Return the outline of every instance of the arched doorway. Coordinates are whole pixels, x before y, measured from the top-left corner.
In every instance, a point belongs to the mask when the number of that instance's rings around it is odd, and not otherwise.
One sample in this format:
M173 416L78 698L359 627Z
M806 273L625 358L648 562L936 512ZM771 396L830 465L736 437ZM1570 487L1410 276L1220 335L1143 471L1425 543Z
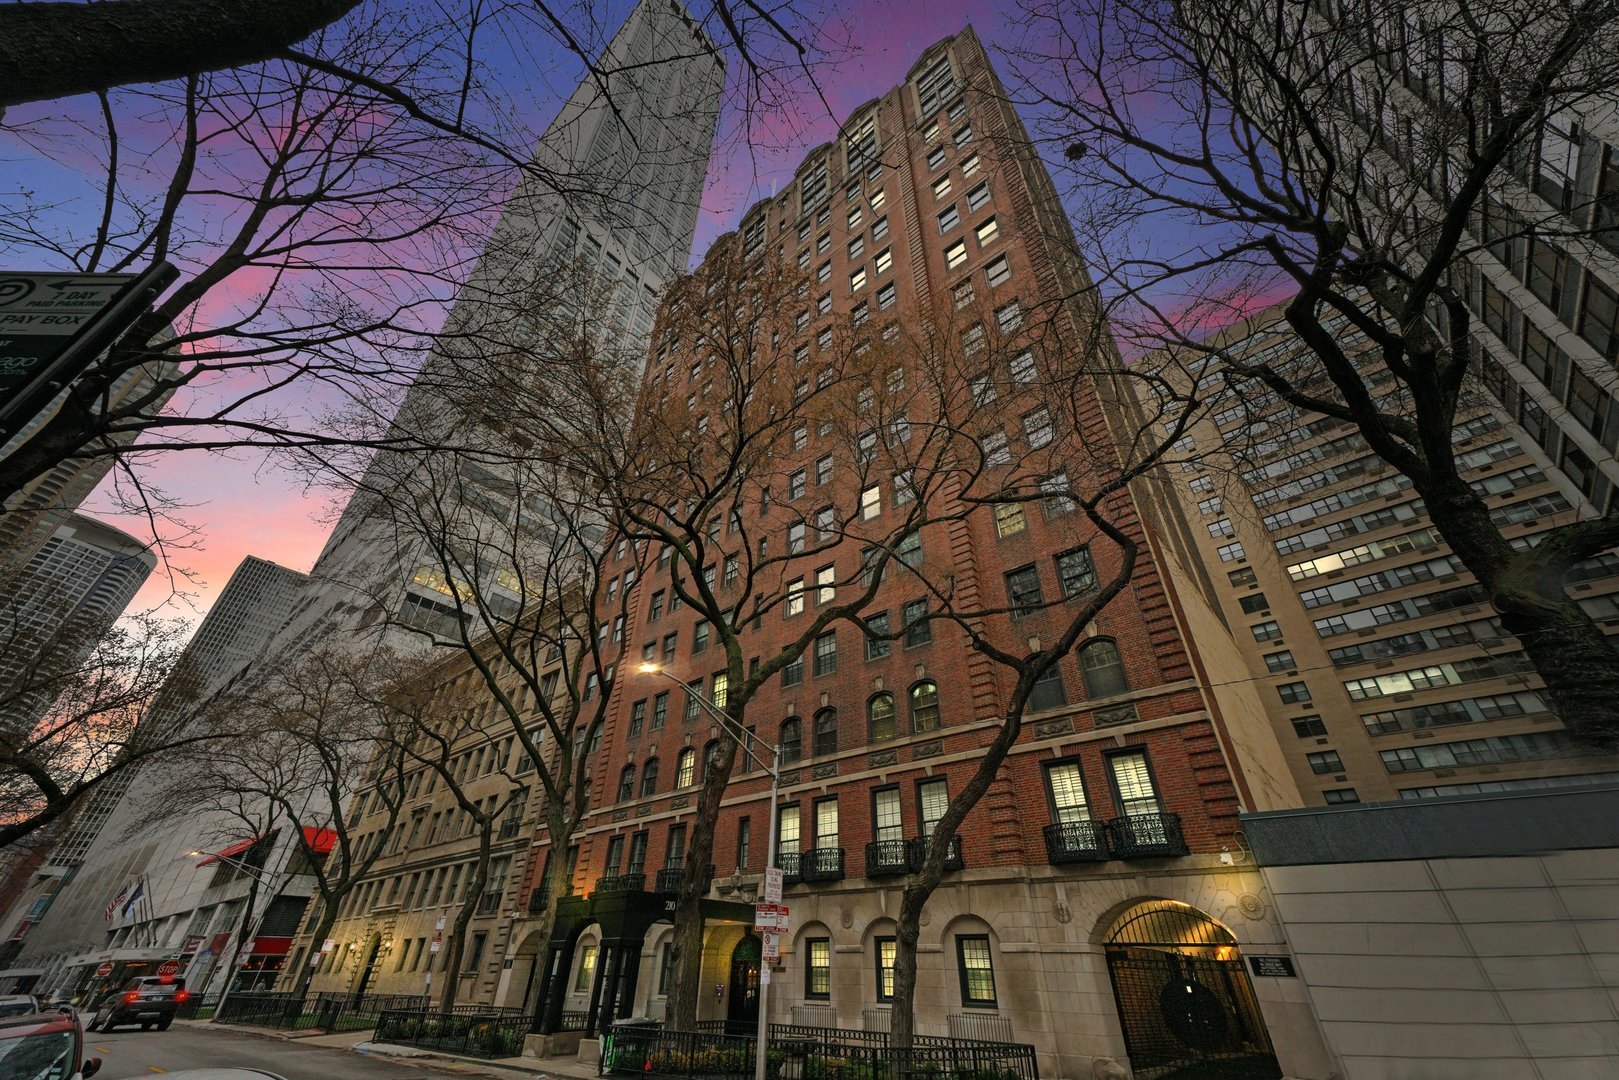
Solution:
M757 1029L759 1014L759 985L762 950L761 939L750 930L739 941L732 952L730 978L727 999L727 1018L726 1029L729 1034L753 1034Z
M1234 936L1221 924L1190 905L1169 901L1150 901L1125 911L1108 931L1105 950L1133 1075L1139 1080L1197 1080L1216 1075L1222 1080L1278 1080L1282 1075Z

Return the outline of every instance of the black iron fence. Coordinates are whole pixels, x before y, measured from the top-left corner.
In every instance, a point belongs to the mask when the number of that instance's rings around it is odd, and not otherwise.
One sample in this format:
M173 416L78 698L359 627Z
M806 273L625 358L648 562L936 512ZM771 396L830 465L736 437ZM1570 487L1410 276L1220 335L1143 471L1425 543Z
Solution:
M448 1014L439 1009L425 1007L384 1011L379 1017L373 1037L375 1041L490 1059L520 1056L531 1025L532 1017L521 1009L470 1005L454 1006Z
M175 1014L177 1019L203 1020L212 1019L220 996L217 992L206 995L193 994L178 1006Z
M322 1031L328 1033L365 1030L375 1027L383 1013L391 1010L425 1008L428 1003L424 995L356 995L333 992L318 992L303 997L291 992L242 992L230 994L212 1018L223 1022L293 1031Z
M765 1074L772 1080L1039 1080L1034 1048L1026 1044L934 1036L918 1036L907 1051L891 1048L887 1032L771 1024ZM650 1022L626 1022L612 1026L602 1051L601 1068L603 1075L649 1074L707 1080L745 1080L754 1075L755 1043L753 1036L714 1030L724 1023L699 1025L708 1030L686 1031L666 1030Z

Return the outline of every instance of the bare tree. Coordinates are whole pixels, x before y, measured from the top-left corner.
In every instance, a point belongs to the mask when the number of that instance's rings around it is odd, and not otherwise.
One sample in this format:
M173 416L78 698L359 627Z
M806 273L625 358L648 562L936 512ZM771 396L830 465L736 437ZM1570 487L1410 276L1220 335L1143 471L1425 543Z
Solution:
M1609 46L1619 15L1612 3L1510 2L1450 5L1247 3L1240 10L1148 0L1089 0L1076 6L1027 2L1034 43L1022 52L1024 82L1053 150L1062 152L1074 216L1099 239L1097 277L1119 296L1112 310L1132 344L1211 350L1199 327L1252 310L1266 291L1296 290L1285 316L1313 361L1293 368L1266 357L1226 362L1223 377L1272 392L1299 409L1353 424L1371 451L1408 477L1441 534L1486 591L1542 677L1571 731L1609 745L1619 732L1619 654L1563 585L1572 566L1619 543L1619 516L1611 514L1550 528L1521 552L1507 539L1459 468L1452 436L1490 366L1470 307L1492 260L1506 259L1529 238L1550 257L1612 241L1612 209L1547 202L1530 188L1537 154L1556 154L1557 127L1619 91L1619 61Z
M181 653L186 627L148 614L127 617L87 643L71 633L42 640L34 631L32 613L12 611L0 624L0 671L7 673L0 691L0 849L64 817L107 782L160 755L220 737L221 730L207 725L156 728L142 723L158 701ZM168 694L170 710L184 716L187 704Z

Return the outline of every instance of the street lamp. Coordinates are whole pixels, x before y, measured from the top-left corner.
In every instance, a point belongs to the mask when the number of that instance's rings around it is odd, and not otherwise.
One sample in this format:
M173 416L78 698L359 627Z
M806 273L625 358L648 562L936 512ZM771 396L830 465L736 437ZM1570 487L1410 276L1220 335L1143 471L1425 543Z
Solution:
M637 666L642 673L662 675L684 689L703 708L720 721L723 730L736 741L738 747L771 777L765 872L768 879L770 870L775 869L778 855L777 848L780 772L780 744L772 746L772 761L768 765L751 749L749 736L731 717L694 688L655 663L643 663ZM757 1022L755 1080L765 1080L768 1042L768 1008L769 968L761 949L761 965L759 985L759 1016Z

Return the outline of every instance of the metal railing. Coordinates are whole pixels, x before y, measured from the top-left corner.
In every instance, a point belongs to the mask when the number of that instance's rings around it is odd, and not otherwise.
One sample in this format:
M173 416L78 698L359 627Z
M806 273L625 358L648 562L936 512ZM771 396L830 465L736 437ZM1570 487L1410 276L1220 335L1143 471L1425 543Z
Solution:
M685 870L684 860L673 860L658 872L655 879L655 888L658 893L665 895L673 895L678 893ZM708 864L704 870L704 875L700 891L706 893L713 879L715 868L713 864Z
M528 895L527 910L529 914L537 914L545 911L549 903L549 884L542 882Z
M866 874L867 878L876 878L902 875L909 872L909 841L902 839L873 841L868 843L865 850Z
M1010 1017L988 1012L976 1013L947 1014L946 1018L949 1034L952 1039L962 1039L976 1041L1008 1043L1013 1042L1013 1029Z
M918 837L909 841L908 859L911 871L919 871L925 862L930 837ZM958 871L964 868L961 837L957 835L950 840L942 868L947 871Z
M869 1032L876 1032L887 1033L891 1031L892 1019L892 1012L890 1008L866 1007L863 1011L863 1030Z
M1107 830L1104 824L1093 821L1076 821L1047 824L1043 830L1048 859L1052 865L1096 861L1108 860Z
M425 1049L446 1051L489 1059L520 1056L533 1019L522 1009L489 1006L463 1005L453 1007L447 1015L443 1010L426 1008L386 1011L378 1018L374 1041Z
M802 882L801 869L801 856L799 852L777 852L777 865L783 872L784 884L796 884Z
M175 1015L180 1019L206 1020L213 1018L220 996L219 991L207 994L195 994L190 996L177 1007Z
M644 891L647 877L643 872L605 875L597 879L595 890L596 894L604 894L638 892Z
M1179 815L1165 812L1115 818L1108 822L1109 844L1114 857L1121 859L1183 856L1188 853Z
M323 1031L327 1033L364 1030L375 1027L382 1013L392 1010L427 1007L427 999L421 995L355 995L338 992L319 992L302 997L290 992L240 992L229 995L213 1017L216 1021L295 1031Z
M961 1038L917 1036L911 1048L902 1051L890 1047L887 1032L854 1032L841 1029L771 1024L766 1073L772 1080L896 1080L901 1077L927 1077L933 1080L1038 1080L1037 1061L1032 1045ZM604 1074L673 1076L701 1080L746 1080L754 1073L755 1043L753 1036L713 1030L689 1031L666 1030L653 1022L632 1022L613 1025L602 1048L601 1070Z
M800 878L806 882L825 882L842 880L844 876L844 851L841 847L815 848L802 853L800 863Z

